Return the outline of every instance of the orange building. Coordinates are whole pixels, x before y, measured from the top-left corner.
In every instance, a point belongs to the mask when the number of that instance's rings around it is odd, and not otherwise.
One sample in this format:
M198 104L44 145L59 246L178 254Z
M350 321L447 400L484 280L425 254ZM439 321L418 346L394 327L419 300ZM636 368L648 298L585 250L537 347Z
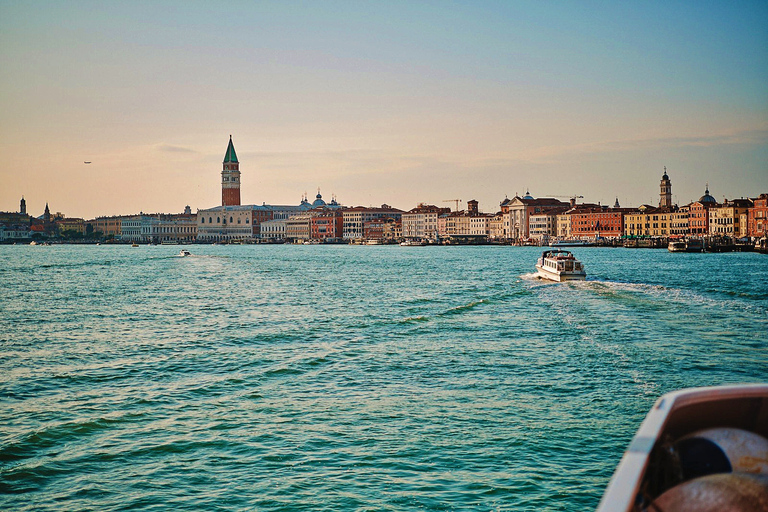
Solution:
M323 210L316 210L311 212L310 225L310 238L316 240L334 240L343 238L343 212L339 209L327 209Z
M624 208L592 207L581 208L577 207L566 212L570 215L571 224L570 229L570 236L576 238L621 237L624 233L624 215L635 210Z
M689 205L689 234L694 235L706 235L709 231L709 216L708 209L714 206L718 206L715 198L709 194L708 183L704 195L698 201L694 202Z
M754 199L754 206L748 210L748 236L758 238L765 237L768 230L768 194L761 194L758 198Z

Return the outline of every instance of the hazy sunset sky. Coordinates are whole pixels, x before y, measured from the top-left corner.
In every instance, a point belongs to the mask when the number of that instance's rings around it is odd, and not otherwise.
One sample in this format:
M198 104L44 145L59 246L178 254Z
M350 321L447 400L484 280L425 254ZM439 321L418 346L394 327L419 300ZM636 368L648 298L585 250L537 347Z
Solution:
M17 211L22 194L32 215L41 215L45 204L74 218L156 211L171 213L220 205L220 168L231 133L240 162L243 204L298 204L304 191L313 197L318 190L346 205L391 205L407 210L422 202L454 207L446 199L478 199L482 211L495 212L501 199L529 191L534 196L583 194L585 201L636 206L642 203L658 204L660 176L667 165L676 202L684 204L703 195L706 182L717 200L768 193L768 1L558 2L537 1L405 2L157 2L0 1L0 211Z

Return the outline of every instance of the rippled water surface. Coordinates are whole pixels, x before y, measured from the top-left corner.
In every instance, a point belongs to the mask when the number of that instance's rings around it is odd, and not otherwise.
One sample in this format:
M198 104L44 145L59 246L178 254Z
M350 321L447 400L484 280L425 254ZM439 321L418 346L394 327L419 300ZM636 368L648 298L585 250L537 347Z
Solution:
M594 508L632 435L659 394L684 387L768 380L768 256L747 253L673 254L663 250L574 249L590 275L584 283L549 284L531 276L538 249L504 247L271 246L191 246L192 257L177 257L179 247L78 246L0 246L0 510L578 510Z

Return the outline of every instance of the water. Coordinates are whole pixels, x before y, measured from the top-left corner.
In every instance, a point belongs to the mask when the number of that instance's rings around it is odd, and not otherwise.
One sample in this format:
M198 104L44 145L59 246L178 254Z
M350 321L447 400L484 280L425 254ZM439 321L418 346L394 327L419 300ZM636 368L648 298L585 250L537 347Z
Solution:
M179 247L75 246L0 246L0 510L578 510L595 508L623 451L658 395L684 387L768 380L768 257L756 254L673 254L666 251L583 248L574 251L587 267L588 282L555 284L532 278L537 249L503 247L271 246L192 246L192 257L178 258Z

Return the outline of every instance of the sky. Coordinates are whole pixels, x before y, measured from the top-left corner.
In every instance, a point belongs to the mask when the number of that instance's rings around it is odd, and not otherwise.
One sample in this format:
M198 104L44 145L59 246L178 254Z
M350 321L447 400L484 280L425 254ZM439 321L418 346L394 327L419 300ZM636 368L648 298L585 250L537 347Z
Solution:
M173 213L217 206L221 201L221 164L231 134L240 163L242 204L298 204L303 194L333 197L346 206L378 206L384 203L407 210L422 202L455 208L455 199L479 201L481 211L496 212L502 199L530 192L534 197L583 196L582 201L628 207L659 203L659 182L665 166L672 181L673 200L683 205L702 196L707 183L714 198L752 197L768 192L768 2L762 1L418 1L265 1L0 1L0 211L17 211L23 195L30 214L41 215L47 202L52 212L87 218L143 212Z

